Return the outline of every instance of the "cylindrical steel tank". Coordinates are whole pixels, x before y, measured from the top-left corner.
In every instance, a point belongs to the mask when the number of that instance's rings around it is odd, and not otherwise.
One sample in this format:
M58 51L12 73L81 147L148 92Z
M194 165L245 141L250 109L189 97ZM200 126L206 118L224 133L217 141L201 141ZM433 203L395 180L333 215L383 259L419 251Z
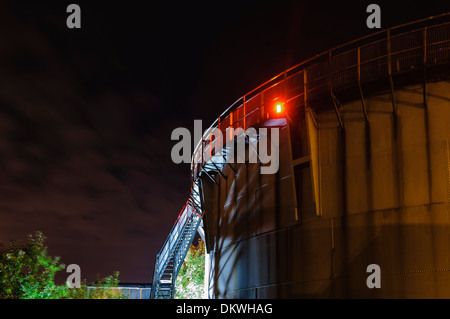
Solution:
M279 170L273 174L260 174L261 163L239 163L208 165L200 163L193 166L193 180L201 180L204 230L207 250L206 277L209 298L450 298L450 158L450 72L450 29L449 14L440 16L386 30L323 53L284 72L243 97L221 116L214 125L223 132L230 127L275 127L279 129ZM372 274L379 275L381 287L371 288L367 281ZM274 103L283 103L283 114L273 114ZM203 151L211 139L204 135L201 146ZM368 265L379 265L379 272L368 271ZM283 117L286 122L270 122Z

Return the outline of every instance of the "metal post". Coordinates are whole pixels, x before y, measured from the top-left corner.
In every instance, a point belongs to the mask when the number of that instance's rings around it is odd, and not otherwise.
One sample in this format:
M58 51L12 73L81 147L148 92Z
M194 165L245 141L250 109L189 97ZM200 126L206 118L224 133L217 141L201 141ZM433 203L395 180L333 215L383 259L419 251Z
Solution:
M261 104L260 111L261 109L260 115L260 119L261 123L263 123L265 119L265 115L264 100L264 92L263 90L260 94L261 100Z
M304 94L304 104L306 110L307 104L307 70L308 69L304 68L303 72L304 92L303 90Z
M202 169L202 170L213 183L218 184L210 174L204 169Z
M156 290L158 285L157 283L158 279L158 275L159 261L160 254L158 253L156 257L155 268L153 279L153 281L151 289L150 299L154 299L155 297L155 290Z
M333 105L335 110L336 115L338 119L339 124L341 129L344 129L344 125L339 111L337 107L341 105L338 99L333 94L332 97L333 101Z
M201 143L201 167L203 167L204 163L204 141L203 134L202 132Z
M390 35L390 31L388 28L387 33L387 47L388 67L388 74L390 87L390 91L392 104L393 113L395 126L396 126L396 106L394 96L394 88L392 76L391 56L391 46Z
M341 116L338 109L337 103L339 103L333 92L332 84L332 80L331 59L331 50L328 51L329 59L329 91L331 98L332 98L335 111L336 114L339 122L340 127L343 128L343 124ZM305 100L305 110L306 108L306 98ZM305 90L306 88L306 83L305 85Z
M291 122L290 118L288 118L287 125L287 129L289 149L289 154L291 161L291 167L292 185L294 201L294 216L296 221L298 221L298 206L296 190L296 183L294 167L293 162L294 161L292 149L291 128L290 122ZM284 75L284 79L285 109L286 116L288 117L287 112L286 102L287 100L287 75L285 71Z
M245 132L246 128L246 103L245 105L246 99L246 95L244 95L243 98L243 129Z
M176 259L174 255L174 264L172 270L172 275L171 282L172 280L171 287L171 299L174 299L175 289L175 273L176 263Z
M426 110L427 108L427 101L426 97L427 93L427 88L426 84L427 80L427 67L426 69L427 61L427 28L425 25L423 33L423 44L424 48L423 57L423 83L423 101L425 108Z
M211 162L216 169L222 177L226 179L227 175L226 177L221 170L216 164L214 161L211 161ZM216 183L217 185L217 182Z
M328 53L329 72L329 89L332 95L333 90L332 92L332 62L331 50L329 50Z
M361 79L360 60L360 47L358 47L357 50L357 72L358 84L362 106L366 123L368 123L368 116L366 108L365 101L362 90L361 83Z

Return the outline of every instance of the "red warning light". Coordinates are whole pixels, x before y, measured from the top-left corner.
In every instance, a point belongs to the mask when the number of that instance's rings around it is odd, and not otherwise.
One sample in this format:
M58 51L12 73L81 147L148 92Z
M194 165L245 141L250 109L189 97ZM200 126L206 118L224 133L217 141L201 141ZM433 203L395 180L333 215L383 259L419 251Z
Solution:
M275 111L276 109L276 113L281 113L282 111L282 105L283 104L279 103L277 105L276 103Z
M270 110L267 114L267 119L279 121L278 120L284 119L287 116L285 107L286 107L284 99L281 97L276 97L272 99L271 103Z
M272 106L271 111L267 113L267 117L264 123L265 126L272 127L282 127L286 125L286 116L287 116L285 108L285 103L277 97L277 98L273 99L273 103Z

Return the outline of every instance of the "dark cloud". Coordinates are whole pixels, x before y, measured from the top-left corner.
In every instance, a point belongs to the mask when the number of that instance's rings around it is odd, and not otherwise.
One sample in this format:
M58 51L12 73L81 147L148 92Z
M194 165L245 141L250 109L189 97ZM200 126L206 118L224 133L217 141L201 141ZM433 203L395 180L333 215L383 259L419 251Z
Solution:
M50 32L46 32L55 25L54 6L48 16L39 17L24 6L3 3L0 10L2 23L0 57L0 182L0 240L24 238L26 234L40 229L47 236L50 253L61 256L64 263L78 263L87 279L94 280L96 274L107 275L119 269L123 281L150 282L154 258L186 196L182 187L172 187L165 182L165 174L173 175L167 155L167 147L158 146L169 142L168 127L164 130L165 137L151 118L162 116L164 108L152 89L141 83L135 87L120 84L129 75L116 52L102 42L101 30L83 40L83 46L67 49L70 39L66 43L59 33L68 31L59 26ZM189 173L186 169L180 179L186 179ZM102 41L112 41L106 35ZM43 13L42 7L36 11Z

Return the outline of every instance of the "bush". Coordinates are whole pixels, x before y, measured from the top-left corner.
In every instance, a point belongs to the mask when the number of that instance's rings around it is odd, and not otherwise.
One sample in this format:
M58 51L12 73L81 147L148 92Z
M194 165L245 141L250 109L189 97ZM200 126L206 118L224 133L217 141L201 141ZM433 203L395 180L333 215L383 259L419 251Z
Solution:
M93 284L92 287L102 287L98 289L89 289L85 279L79 288L70 288L66 285L56 285L54 281L56 273L66 268L64 264L60 262L60 257L53 257L48 255L46 246L44 246L45 238L41 231L29 235L27 240L23 242L18 242L14 240L10 241L9 246L0 242L0 299L81 299L104 298L121 298L120 291L110 289L117 286L119 282L118 277L120 273L117 272Z
M204 298L204 286L205 264L205 245L202 239L200 238L196 247L193 243L190 247L182 266L176 279L175 288L175 299L199 299Z

